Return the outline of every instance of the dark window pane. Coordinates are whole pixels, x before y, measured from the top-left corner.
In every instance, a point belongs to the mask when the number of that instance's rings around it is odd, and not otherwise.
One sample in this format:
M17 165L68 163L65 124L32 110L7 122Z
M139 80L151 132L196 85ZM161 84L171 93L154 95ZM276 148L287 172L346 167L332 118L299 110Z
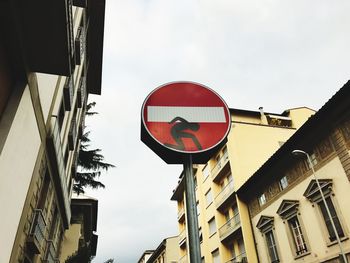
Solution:
M274 237L272 230L268 232L265 235L266 240L268 248L269 254L272 263L273 262L279 262L277 251L277 249Z
M332 224L326 209L324 202L320 202L318 203L324 219L329 235L330 242L336 240L336 236L332 226ZM327 197L326 200L329 210L339 237L344 237L344 233L342 229L341 225L335 210L334 206L330 197Z

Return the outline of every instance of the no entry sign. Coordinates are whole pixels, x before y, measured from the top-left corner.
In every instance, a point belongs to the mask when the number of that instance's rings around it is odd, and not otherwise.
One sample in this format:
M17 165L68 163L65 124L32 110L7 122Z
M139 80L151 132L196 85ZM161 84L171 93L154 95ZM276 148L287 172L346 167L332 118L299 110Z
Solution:
M229 110L226 104L220 96L212 90L202 85L191 82L174 82L162 86L156 89L149 94L145 100L142 107L142 130L141 139L162 158L168 163L182 163L181 157L192 153L194 162L201 163L206 162L206 156L217 149L224 141L230 129L231 120Z

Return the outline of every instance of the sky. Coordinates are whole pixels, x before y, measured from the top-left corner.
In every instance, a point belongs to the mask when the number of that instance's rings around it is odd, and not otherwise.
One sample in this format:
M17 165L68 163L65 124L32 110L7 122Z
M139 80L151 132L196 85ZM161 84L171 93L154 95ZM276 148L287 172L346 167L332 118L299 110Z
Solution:
M206 85L221 95L230 108L257 110L262 105L267 112L282 113L285 109L304 106L317 110L346 83L350 76L350 36L349 32L350 18L350 2L346 0L214 0L106 0L102 93L101 97L90 95L89 100L98 102L95 109L100 114L87 118L86 129L91 131L92 147L102 148L106 161L117 166L99 177L107 188L95 191L88 190L86 194L99 199L99 207L97 233L99 237L96 257L93 262L99 263L113 257L117 263L136 263L146 249L155 249L164 238L178 234L176 202L169 201L182 169L182 165L167 165L140 140L141 107L145 98L154 89L171 81L192 81Z

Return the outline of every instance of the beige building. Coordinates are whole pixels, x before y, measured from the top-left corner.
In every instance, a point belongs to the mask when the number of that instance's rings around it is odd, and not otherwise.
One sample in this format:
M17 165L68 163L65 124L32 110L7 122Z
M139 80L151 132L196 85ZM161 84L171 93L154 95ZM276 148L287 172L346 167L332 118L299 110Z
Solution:
M54 1L49 4L44 1L0 1L0 179L0 205L3 209L0 227L0 262L58 262L59 256L63 252L61 246L65 230L69 229L71 217L71 197L74 174L77 166L77 158L84 121L88 93L101 94L102 53L103 49L104 14L105 4L104 0L88 0Z
M138 263L146 263L147 261L153 253L155 251L153 250L148 250L144 251L144 252L138 261Z
M170 237L163 240L159 245L153 252L145 262L148 263L174 263L178 262L179 255L179 251L178 238L177 236L173 237Z
M238 191L239 198L248 204L250 218L260 262L343 262L339 257L340 251L335 232L341 240L342 249L350 261L350 200L349 196L350 186L350 81L338 92L286 142L277 152L270 157ZM310 164L308 162L305 154L299 157L291 155L293 150L302 150L309 154L328 207L335 226L336 232L333 228Z
M75 254L80 249L85 248L89 251L91 256L95 256L96 254L98 237L95 233L97 229L97 222L98 200L84 195L77 195L73 194L71 201L71 207L72 215L70 224L69 229L65 231L64 237L61 245L60 262L64 262L69 257Z
M248 209L246 205L237 197L236 192L270 156L284 144L295 132L315 111L303 107L287 110L280 114L264 112L262 108L258 111L231 109L232 124L226 145L211 158L206 165L195 165L196 194L201 252L203 262L258 262L258 256L255 248L254 235L252 231ZM180 255L179 262L188 262L188 247L186 225L186 216L184 188L184 182L181 175L179 183L170 199L177 201L178 205L179 239Z

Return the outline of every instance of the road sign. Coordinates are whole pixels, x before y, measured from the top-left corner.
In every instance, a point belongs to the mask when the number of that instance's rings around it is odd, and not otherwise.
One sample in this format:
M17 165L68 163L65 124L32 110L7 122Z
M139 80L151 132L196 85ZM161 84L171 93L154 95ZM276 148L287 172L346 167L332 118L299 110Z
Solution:
M193 163L203 163L208 160L207 156L218 148L224 142L229 131L231 122L229 109L221 97L214 91L200 84L189 82L174 82L161 86L150 93L144 102L142 108L142 132L141 139L162 158L168 163L183 163L183 158L190 153L193 157Z

